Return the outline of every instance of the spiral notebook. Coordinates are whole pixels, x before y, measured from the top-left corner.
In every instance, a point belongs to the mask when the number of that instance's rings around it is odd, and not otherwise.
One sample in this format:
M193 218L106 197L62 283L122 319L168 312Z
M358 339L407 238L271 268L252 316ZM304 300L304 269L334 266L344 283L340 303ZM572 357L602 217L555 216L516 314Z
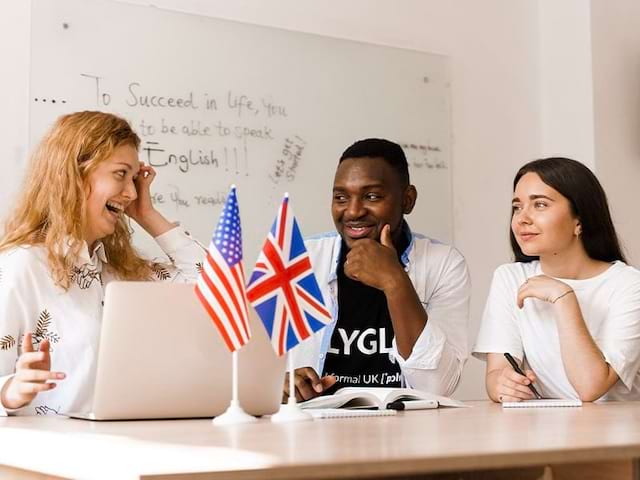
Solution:
M574 399L532 399L530 400L525 400L518 402L502 402L502 408L534 408L557 407L582 407L582 401Z
M304 410L309 413L316 419L341 418L366 417L393 416L397 414L397 410L377 410L355 409L324 408L315 409Z

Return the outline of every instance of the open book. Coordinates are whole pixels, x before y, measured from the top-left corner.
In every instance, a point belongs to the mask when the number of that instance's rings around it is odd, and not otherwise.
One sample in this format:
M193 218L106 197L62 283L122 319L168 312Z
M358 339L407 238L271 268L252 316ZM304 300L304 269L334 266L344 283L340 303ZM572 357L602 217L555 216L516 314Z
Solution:
M424 408L435 408L439 406L454 407L467 407L461 402L450 398L432 394L418 390L406 388L378 388L346 387L338 390L332 395L320 396L306 401L299 404L302 409L351 408L371 408L386 409L388 404L397 401L402 401L407 403L417 400L421 400L432 401L431 406L426 403Z

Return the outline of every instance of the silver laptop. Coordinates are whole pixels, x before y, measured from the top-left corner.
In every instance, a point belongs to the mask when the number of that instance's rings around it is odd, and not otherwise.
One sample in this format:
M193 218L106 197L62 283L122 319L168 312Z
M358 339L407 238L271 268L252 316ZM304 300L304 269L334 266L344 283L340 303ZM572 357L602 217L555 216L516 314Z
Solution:
M90 412L73 413L68 416L93 420L110 420L213 417L225 412L231 398L231 371L232 357L212 321L201 305L195 294L193 285L152 282L111 282L106 287L103 319L92 408ZM281 401L286 360L275 355L266 332L255 312L250 308L251 341L239 351L239 392L240 402L245 411L253 415L264 415L276 412Z

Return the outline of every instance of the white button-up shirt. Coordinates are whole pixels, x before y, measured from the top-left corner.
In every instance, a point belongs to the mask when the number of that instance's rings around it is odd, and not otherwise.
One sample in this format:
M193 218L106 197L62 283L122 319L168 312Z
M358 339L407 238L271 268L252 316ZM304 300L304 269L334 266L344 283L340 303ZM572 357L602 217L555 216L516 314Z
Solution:
M40 246L17 247L0 254L0 391L15 371L15 364L22 350L21 345L24 332L32 332L34 350L45 339L50 340L51 370L66 373L66 379L59 381L56 389L38 394L31 404L16 411L7 412L0 404L0 415L12 414L25 415L61 414L74 411L88 411L92 401L104 298L105 285L116 279L108 268L102 268L108 263L102 243L98 243L90 254L86 245L70 275L71 287L66 291L54 283L48 264L46 250ZM167 264L153 263L153 271L157 281L192 282L196 279L205 250L181 228L175 228L155 238L170 260Z
M419 234L411 233L407 224L404 228L411 234L410 243L400 259L428 316L428 322L416 342L409 357L405 360L398 352L395 337L392 344L391 356L399 363L402 374L402 381L405 386L441 395L450 395L456 388L465 362L468 356L468 330L470 287L469 273L463 256L454 248ZM325 301L334 318L334 322L294 348L291 352L295 368L311 366L318 372L322 372L338 315L338 286L337 275L342 239L336 232L305 239L313 268Z

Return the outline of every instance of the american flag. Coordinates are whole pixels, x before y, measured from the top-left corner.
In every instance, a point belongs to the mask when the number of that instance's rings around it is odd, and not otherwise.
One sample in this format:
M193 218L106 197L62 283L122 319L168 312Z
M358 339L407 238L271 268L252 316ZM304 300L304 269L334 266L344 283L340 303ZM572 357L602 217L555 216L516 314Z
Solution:
M225 204L212 239L201 271L196 284L195 291L202 304L211 317L230 351L235 351L247 343L250 337L243 264L241 229L238 203L235 187L232 187Z
M289 204L288 196L285 197L258 259L247 289L247 297L256 310L269 334L273 348L277 354L281 355L332 321L331 315L324 305L322 294L316 280L300 230Z

